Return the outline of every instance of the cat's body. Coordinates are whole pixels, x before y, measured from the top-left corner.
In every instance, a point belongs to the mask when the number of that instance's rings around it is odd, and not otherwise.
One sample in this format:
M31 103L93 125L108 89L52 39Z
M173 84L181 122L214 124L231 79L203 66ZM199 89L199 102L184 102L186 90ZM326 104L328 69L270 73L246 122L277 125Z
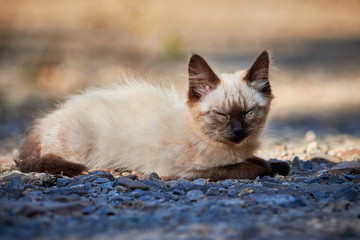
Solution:
M177 93L173 88L164 88L143 83L130 83L124 86L116 85L111 88L90 90L79 95L72 97L56 110L38 121L20 150L20 155L16 162L21 171L47 171L51 173L63 173L70 176L80 174L83 170L99 168L133 170L146 174L156 172L161 176L182 177L191 179L201 177L218 179L229 178L251 178L273 173L269 164L253 155L257 147L260 134L265 125L272 97L268 77L269 58L265 51L253 65L252 69L231 74L223 74L217 77L203 59L194 54L189 63L189 93ZM257 78L256 82L248 78Z

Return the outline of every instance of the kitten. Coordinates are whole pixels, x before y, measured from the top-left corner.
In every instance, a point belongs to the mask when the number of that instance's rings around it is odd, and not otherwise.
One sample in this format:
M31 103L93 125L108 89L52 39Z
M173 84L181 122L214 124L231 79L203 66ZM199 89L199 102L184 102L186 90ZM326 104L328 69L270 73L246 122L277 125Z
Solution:
M191 58L188 65L189 79L188 94L178 94L173 88L167 89L144 83L130 83L124 86L117 85L112 88L89 90L82 94L71 97L57 109L38 121L20 149L19 157L15 161L18 168L24 172L34 171L38 172L61 173L70 176L81 174L84 170L100 168L111 169L133 170L146 174L153 172L165 177L194 179L202 177L217 180L229 178L254 178L277 173L284 175L289 174L289 167L285 162L269 163L253 155L258 146L258 140L265 125L273 97L269 82L269 54L265 50L256 60L250 69L230 74L215 74L203 58L195 53Z

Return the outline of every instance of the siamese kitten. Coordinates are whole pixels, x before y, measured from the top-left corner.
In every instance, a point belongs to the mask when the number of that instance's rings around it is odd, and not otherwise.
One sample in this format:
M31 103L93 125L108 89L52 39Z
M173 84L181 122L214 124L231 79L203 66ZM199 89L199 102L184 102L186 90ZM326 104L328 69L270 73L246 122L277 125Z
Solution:
M195 54L191 57L188 65L189 85L187 93L179 94L172 88L168 89L143 83L130 83L124 86L117 85L111 88L88 90L82 94L71 97L57 109L43 118L38 120L20 149L20 154L15 161L18 168L24 172L34 171L39 172L60 173L70 176L77 175L88 169L112 169L133 170L145 174L155 172L164 177L193 179L202 177L217 180L229 178L254 178L277 173L284 175L289 174L289 167L285 162L269 163L255 156L254 152L258 146L258 141L266 122L273 97L269 82L269 54L264 50L248 70L227 74L215 74L203 58Z

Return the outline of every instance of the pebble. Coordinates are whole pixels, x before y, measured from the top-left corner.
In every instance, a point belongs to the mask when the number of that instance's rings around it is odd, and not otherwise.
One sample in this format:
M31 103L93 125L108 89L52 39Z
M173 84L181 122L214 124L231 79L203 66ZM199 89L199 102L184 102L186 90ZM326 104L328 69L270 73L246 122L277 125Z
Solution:
M220 193L219 188L215 187L211 187L207 190L206 195L209 196L218 196Z
M196 201L204 197L204 195L202 191L198 190L192 190L188 192L187 193L186 195L187 197L190 201Z
M120 177L116 179L115 183L116 185L120 185L125 187L131 190L137 189L146 190L150 190L150 187L144 183L139 181L132 180L128 178L124 177Z
M99 184L105 183L111 181L107 178L98 178L93 181L91 182Z
M313 141L309 143L306 149L306 152L309 153L313 153L317 151L318 149L318 143L315 141Z
M229 187L233 185L234 185L234 181L229 179L227 180L225 180L221 182L221 185L225 187Z
M66 186L69 182L69 180L65 178L58 178L56 184L57 187L62 187Z
M202 178L191 181L180 179L165 182L159 179L157 174L153 173L147 179L139 180L137 175L132 174L115 178L107 172L99 171L86 175L70 178L58 175L44 174L25 174L19 173L7 174L0 180L0 229L7 229L8 239L27 239L31 236L45 238L44 225L55 237L67 239L71 236L62 230L66 227L74 235L84 238L104 233L117 237L128 231L134 239L163 239L168 239L170 234L176 231L177 235L169 238L178 238L182 228L187 234L181 235L181 239L200 239L202 235L206 239L236 239L245 236L260 239L265 238L257 232L266 233L269 238L286 239L290 236L296 239L296 235L291 235L292 231L300 231L303 238L315 235L308 225L317 219L320 229L326 227L336 232L332 226L356 228L359 205L359 178L356 172L358 165L346 163L337 164L324 158L304 158L294 157L290 163L292 168L291 175L286 177L280 175L259 177L254 180L245 179L227 180L212 182ZM205 226L206 231L193 233L186 229L191 226ZM150 231L163 231L165 225L172 231L163 232L159 235L146 235ZM321 239L333 238L330 233ZM216 229L224 225L222 230ZM80 229L87 229L86 233ZM325 213L328 218L323 218ZM318 239L317 235L312 239Z
M207 182L205 179L201 178L199 179L197 179L193 181L193 184L197 185L204 186L208 183Z

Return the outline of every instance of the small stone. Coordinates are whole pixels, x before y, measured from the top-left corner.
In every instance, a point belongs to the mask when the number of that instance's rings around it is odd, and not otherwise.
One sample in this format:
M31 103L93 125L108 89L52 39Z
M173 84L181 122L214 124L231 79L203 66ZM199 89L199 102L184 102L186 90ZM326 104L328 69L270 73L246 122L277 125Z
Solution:
M53 186L57 185L57 181L58 177L50 174L48 173L41 173L40 176L40 178L44 186Z
M91 214L97 210L97 206L90 205L88 206L87 206L82 209L82 213L85 215L87 215Z
M58 178L56 182L56 186L58 187L62 187L66 186L69 182L69 180L65 178Z
M360 149L348 149L350 150L346 150L340 154L341 158L342 159L348 161L354 161L358 160L358 159L360 156Z
M302 169L303 167L303 160L302 162L298 156L295 156L291 163L292 163L292 166L298 168L298 169Z
M206 195L209 196L218 196L220 193L218 188L216 187L211 187L207 190Z
M92 195L96 195L100 194L102 190L100 186L96 186L94 187L93 187L88 190L88 194Z
M128 189L124 186L119 185L114 188L117 192L124 192Z
M303 165L303 169L305 170L309 170L313 169L313 165L311 161L305 161Z
M252 187L248 187L248 188L242 190L238 195L240 197L241 197L247 194L252 194L254 191Z
M342 189L336 192L335 192L334 196L337 198L348 200L352 202L354 202L358 201L359 195L358 191L352 187L348 187L343 189Z
M234 181L229 179L227 180L225 180L220 183L221 185L225 187L229 187L233 185L234 185Z
M71 193L80 194L84 194L86 192L85 189L85 185L83 184L79 184L72 186L68 188L69 191L67 192Z
M115 209L113 207L106 205L102 207L97 211L101 214L99 215L104 215L108 216L115 215Z
M176 190L174 190L171 192L175 195L182 195L183 193L183 191L175 189Z
M307 153L312 153L317 151L318 149L318 143L315 141L313 141L309 143L306 150Z
M204 195L202 191L198 190L192 190L188 192L187 191L187 195L186 193L188 199L191 201L196 201L204 197Z
M100 185L101 188L103 189L107 188L108 189L112 189L114 185L114 181L110 182L106 182Z
M129 189L132 190L139 189L144 190L146 191L150 189L149 186L142 182L132 180L128 178L124 177L120 177L116 179L115 184L118 185L124 186Z
M316 190L311 193L311 194L315 199L320 200L324 199L326 196L325 192L318 190Z
M13 181L14 184L16 181L15 187L16 183L19 187L27 184L40 186L41 184L42 186L42 182L38 177L28 174L18 173L14 173L9 175L8 175L1 179L1 182L4 183ZM16 180L13 180L14 179Z
M286 178L284 176L277 174L274 176L276 179L283 180Z
M104 183L111 181L107 178L98 178L94 180L93 183L101 184Z
M293 179L295 183L296 182L302 182L306 180L307 178L306 177L298 176Z
M316 140L316 135L313 131L309 130L310 131L307 131L304 137L307 143L308 142L312 142Z
M316 176L324 180L328 179L330 176L327 172L322 172Z
M229 189L227 193L229 197L234 197L238 196L238 194L239 192L234 189Z
M311 184L318 183L322 183L323 181L323 179L319 177L314 177L316 178L311 178L303 181L306 183Z
M300 198L297 198L295 199L289 203L290 206L295 207L304 207L308 205Z
M333 167L329 170L327 171L331 174L346 175L348 175L353 173L355 174L359 174L360 172L360 163L358 162L341 162Z
M204 186L208 183L207 182L205 179L201 178L195 180L194 179L193 184L197 185Z
M346 179L351 181L352 180L356 179L356 176L352 175L344 175L344 176Z
M84 184L87 182L91 182L97 179L102 178L106 178L110 181L114 181L115 179L113 175L104 171L95 171L91 173L86 175L81 175L76 177L70 182L68 186L70 186L80 184Z
M149 174L147 179L151 181L157 180L161 180L161 179L157 173L155 172L153 172Z
M131 192L130 192L129 196L136 198L140 198L139 197L144 195L146 192L142 190L138 189L135 190Z

